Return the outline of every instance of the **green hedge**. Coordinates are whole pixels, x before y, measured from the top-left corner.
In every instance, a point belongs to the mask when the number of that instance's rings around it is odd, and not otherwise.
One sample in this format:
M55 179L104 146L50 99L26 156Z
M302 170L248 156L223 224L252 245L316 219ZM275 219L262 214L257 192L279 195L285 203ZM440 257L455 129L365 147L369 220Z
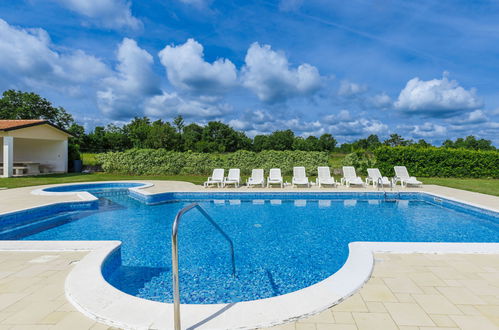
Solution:
M411 175L425 177L461 177L478 178L482 177L499 178L499 151L479 151L464 149L430 148L406 147L380 147L373 151L376 158L376 167L378 167L383 175L394 176L393 166L402 165L406 166Z
M143 175L165 175L188 174L206 175L211 173L214 168L240 168L243 175L249 175L254 168L263 168L266 172L271 168L281 168L283 175L291 175L293 166L305 166L309 175L317 175L317 166L328 166L328 154L324 152L290 151L263 151L258 153L247 151L238 151L233 153L219 154L167 151L163 149L132 149L122 152L110 152L97 155L97 159L102 165L104 171L112 173Z

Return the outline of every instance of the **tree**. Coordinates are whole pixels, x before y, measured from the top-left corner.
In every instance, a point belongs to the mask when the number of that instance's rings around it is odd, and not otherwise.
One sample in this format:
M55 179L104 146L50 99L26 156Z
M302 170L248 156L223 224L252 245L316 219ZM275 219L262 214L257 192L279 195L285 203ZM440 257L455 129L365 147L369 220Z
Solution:
M253 149L255 152L259 152L263 150L270 150L269 137L268 135L256 135L253 140Z
M268 143L271 150L292 150L295 137L294 132L288 129L289 130L276 131L272 133L269 137Z
M212 148L214 152L232 152L236 151L238 146L240 142L241 136L234 129L227 125L221 122L217 121L211 121L203 128L202 141L208 142L208 144L204 144L203 148L207 147Z
M293 144L293 150L301 150L303 151L307 150L307 143L303 137L295 137Z
M174 118L173 123L177 131L177 133L182 134L184 129L185 125L183 118L181 115L178 115L178 116Z
M319 139L319 141L320 149L323 151L329 151L329 152L333 151L336 146L337 142L331 134L326 133L322 135L321 135Z
M85 131L84 127L75 123L74 123L68 128L68 132L72 134L74 136L70 138L69 142L81 146L85 143L84 138L85 140Z
M110 124L105 128L104 137L104 143L103 150L123 151L132 147L132 144L129 138L125 133L123 128L118 126L114 124Z
M145 117L139 118L141 117L135 117L131 122L123 127L125 133L129 138L134 148L146 148L146 140L149 134L151 129L150 122L149 118Z
M394 147L399 146L407 146L413 143L412 142L411 140L406 140L401 136L398 134L390 134L390 138L384 141L384 144L390 146Z
M202 139L203 127L200 126L194 123L193 123L184 127L182 137L184 145L184 150L198 151L196 148L196 144Z
M53 107L51 103L37 94L12 90L7 90L2 94L2 98L0 98L0 119L44 119L61 128L68 129L74 121L72 115L67 112L63 107Z
M474 136L468 136L465 138L458 138L454 141L448 139L443 142L442 146L446 148L459 148L479 150L496 150L496 148L492 145L492 141L484 139L477 140Z
M178 134L173 126L169 123L158 120L153 122L147 135L145 142L145 147L155 149L164 148L170 150L176 150L178 147Z
M427 148L432 146L431 144L427 142L423 139L420 139L415 145L415 146L423 148Z

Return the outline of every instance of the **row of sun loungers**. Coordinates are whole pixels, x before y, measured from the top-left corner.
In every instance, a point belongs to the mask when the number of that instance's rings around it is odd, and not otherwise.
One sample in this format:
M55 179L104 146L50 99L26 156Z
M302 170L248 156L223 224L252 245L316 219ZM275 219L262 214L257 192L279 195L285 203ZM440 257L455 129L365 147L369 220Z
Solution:
M372 168L368 169L368 175L364 181L357 175L354 167L350 166L343 166L343 176L341 179L340 184L348 187L353 186L362 186L371 184L375 187L392 187L400 182L403 187L410 185L421 185L422 183L412 176L410 176L405 166L394 166L395 177L390 180L387 176L382 176L380 170L376 168ZM240 173L240 169L230 169L226 177L224 169L214 169L213 173L204 184L204 187L214 186L221 187L232 185L239 187L241 183ZM325 166L323 167L318 167L318 175L316 181L317 187L328 186L336 187L338 184L331 175L329 167ZM301 186L311 187L311 183L306 175L305 167L294 167L292 181L291 183L294 187ZM265 187L264 169L253 169L251 175L246 182L246 186L251 187L259 186ZM267 188L277 184L282 188L285 184L279 168L272 168L269 172L266 182Z

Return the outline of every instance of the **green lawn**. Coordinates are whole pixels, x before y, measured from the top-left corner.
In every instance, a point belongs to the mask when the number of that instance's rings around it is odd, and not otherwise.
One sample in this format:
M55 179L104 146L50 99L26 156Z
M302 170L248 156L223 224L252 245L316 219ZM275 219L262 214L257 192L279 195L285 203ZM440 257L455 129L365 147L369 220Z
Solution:
M206 180L206 176L183 175L173 176L142 176L122 175L102 173L85 174L77 173L70 173L66 174L55 174L26 177L4 178L0 178L0 187L12 188L39 185L78 182L95 181L129 180L170 180L191 182L197 184L201 184Z
M182 175L170 176L139 176L123 175L100 173L87 174L73 173L67 174L58 174L28 177L6 178L0 178L0 187L11 188L50 184L92 181L132 180L166 180L185 181L197 184L201 184L205 181L207 176ZM447 178L421 178L425 184L434 184L488 194L492 195L499 196L499 179L469 179ZM292 177L284 176L284 180L290 182ZM310 181L315 181L315 177L310 177ZM243 183L247 177L243 177Z
M428 184L433 184L466 190L476 192L492 195L499 196L499 179L480 179L458 178L422 178L423 183Z

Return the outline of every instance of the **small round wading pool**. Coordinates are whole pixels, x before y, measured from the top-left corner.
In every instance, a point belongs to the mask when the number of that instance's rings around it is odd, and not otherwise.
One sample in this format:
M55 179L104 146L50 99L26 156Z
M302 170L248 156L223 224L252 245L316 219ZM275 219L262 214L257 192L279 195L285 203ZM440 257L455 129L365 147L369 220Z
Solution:
M112 182L110 183L94 183L76 184L64 185L46 188L42 189L43 192L79 192L83 191L92 192L101 192L109 190L124 189L141 187L146 185L144 183L128 182Z
M148 205L128 194L100 195L103 190L139 187L141 183L97 183L54 187L46 192L89 191L99 197L98 208L93 210L65 212L34 220L33 224L48 220L49 226L38 226L33 230L26 225L26 230L15 230L16 236L2 239L41 240L122 240L122 248L106 259L102 272L106 280L120 290L137 297L162 302L172 302L171 273L171 229L173 220L178 211L193 202L199 203L231 239L234 245L236 269L236 276L232 276L232 269L229 244L198 211L193 210L185 215L179 228L179 249L181 301L187 304L203 304L230 303L261 299L282 295L305 288L329 277L340 269L348 257L348 243L356 241L428 242L499 242L499 217L496 212L486 211L453 202L438 201L425 194L407 193L396 194L396 199L388 199L381 193L178 193L162 194L164 201L155 200L153 205Z

